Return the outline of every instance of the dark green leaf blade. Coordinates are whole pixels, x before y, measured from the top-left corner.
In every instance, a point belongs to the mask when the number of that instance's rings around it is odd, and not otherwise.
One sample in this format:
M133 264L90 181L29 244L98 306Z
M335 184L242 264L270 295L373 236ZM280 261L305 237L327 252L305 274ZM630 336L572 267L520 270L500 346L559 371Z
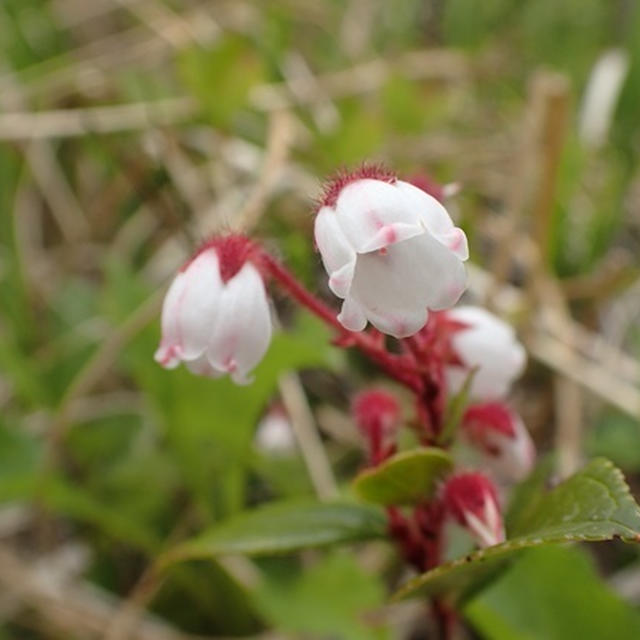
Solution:
M583 640L599 640L603 638L614 638L618 640L634 640L640 637L640 613L608 587L600 577L591 557L584 548L562 545L551 545L525 550L519 559L493 583L465 606L464 613L466 618L486 640L512 640L524 638L551 640L564 640L568 638L579 638Z
M414 504L429 498L435 490L437 482L443 475L452 469L453 462L449 455L443 450L434 448L423 448L396 454L377 467L363 471L356 478L353 485L355 491L362 499L375 503L385 505L395 505Z
M478 551L440 566L408 582L395 594L394 599L398 600L417 595L445 595L459 597L481 582L487 579L507 561L512 559L521 549L559 542L608 540L617 537L629 542L640 540L640 509L632 497L621 473L612 463L604 459L596 459L587 465L584 469L545 494L538 502L535 508L519 522L517 530L509 533L514 537L499 545Z
M167 557L168 563L190 559L214 557L228 554L267 555L286 553L304 549L365 540L382 537L386 529L386 521L381 511L375 507L349 502L320 503L295 501L274 503L238 515L212 528L196 538L186 541L170 552Z

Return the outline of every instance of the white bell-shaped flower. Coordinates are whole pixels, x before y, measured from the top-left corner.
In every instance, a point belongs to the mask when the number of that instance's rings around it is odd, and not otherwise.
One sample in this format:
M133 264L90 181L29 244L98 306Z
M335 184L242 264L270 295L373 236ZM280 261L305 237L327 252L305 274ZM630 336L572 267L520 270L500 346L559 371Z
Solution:
M512 383L523 371L526 364L526 353L523 346L517 341L514 330L511 326L481 307L471 306L461 306L446 312L446 319L462 326L451 333L451 349L459 363L446 366L446 377L450 392L455 393L461 389L471 369L476 368L470 387L470 396L475 399L486 400L503 398L508 392Z
M448 309L456 303L466 286L466 275L463 263L468 257L467 239L463 231L455 226L445 208L434 198L415 186L388 176L381 179L342 176L338 189L334 184L329 187L315 220L315 239L329 278L329 286L333 293L344 300L338 319L349 330L361 332L369 321L382 332L400 338L412 335L425 325L429 310Z
M268 348L272 332L271 316L263 279L255 265L247 259L247 247L235 235L216 239L203 248L176 276L165 297L162 312L162 339L154 358L165 368L175 368L182 360L192 373L214 377L228 373L236 383L243 384L250 382L250 372L260 361Z

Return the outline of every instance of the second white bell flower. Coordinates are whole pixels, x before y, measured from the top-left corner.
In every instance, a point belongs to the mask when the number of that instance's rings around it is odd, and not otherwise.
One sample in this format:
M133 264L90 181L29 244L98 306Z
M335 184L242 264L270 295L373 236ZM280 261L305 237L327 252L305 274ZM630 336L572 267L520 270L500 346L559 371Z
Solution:
M250 372L260 361L268 348L272 332L271 316L263 279L258 269L250 260L246 260L246 247L234 237L217 239L211 246L204 247L176 276L165 297L162 314L162 339L154 358L165 368L175 368L181 361L194 373L215 378L228 373L236 383L243 384L250 382Z
M477 368L470 385L470 396L475 399L484 400L500 399L507 395L514 380L522 374L526 364L526 352L521 343L517 340L514 329L508 324L485 309L471 305L461 306L446 312L446 319L461 325L451 334L451 349L458 360L458 364L446 366L446 376L450 392L454 393L461 389L472 368Z
M456 303L466 287L466 275L463 263L468 257L467 239L463 231L455 226L445 208L434 198L411 184L387 176L383 179L368 178L344 179L339 189L329 189L315 220L315 240L329 278L329 286L333 293L344 300L338 319L349 330L361 332L369 322L382 332L400 338L416 334L426 323L429 310L448 309Z

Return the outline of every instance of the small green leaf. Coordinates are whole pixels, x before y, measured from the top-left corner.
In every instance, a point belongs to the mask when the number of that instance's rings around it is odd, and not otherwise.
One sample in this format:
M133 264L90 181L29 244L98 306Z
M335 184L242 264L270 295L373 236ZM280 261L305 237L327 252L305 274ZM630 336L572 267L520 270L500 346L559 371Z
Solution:
M593 456L602 456L610 459L624 471L628 473L640 471L640 448L638 444L640 437L640 422L637 417L632 417L610 409L603 414L588 432L585 444L586 451Z
M453 467L453 462L449 455L442 450L434 448L422 448L397 454L377 467L363 471L356 478L353 485L356 492L360 497L368 501L384 505L391 505L414 504L429 498L433 494L438 480Z
M534 508L520 516L514 531L509 532L513 537L499 545L484 549L442 565L410 581L395 594L394 599L398 600L417 595L439 595L444 594L454 597L466 595L489 578L507 561L513 559L521 549L559 542L608 540L617 537L629 542L640 540L640 509L632 497L621 473L612 463L604 459L596 459L579 472L539 498Z
M322 547L337 543L344 543L383 537L386 530L386 520L379 510L371 506L345 502L325 503L296 501L272 503L229 519L199 536L180 545L170 552L166 559L167 563L198 558L205 558L231 554L268 555L290 552L308 548Z

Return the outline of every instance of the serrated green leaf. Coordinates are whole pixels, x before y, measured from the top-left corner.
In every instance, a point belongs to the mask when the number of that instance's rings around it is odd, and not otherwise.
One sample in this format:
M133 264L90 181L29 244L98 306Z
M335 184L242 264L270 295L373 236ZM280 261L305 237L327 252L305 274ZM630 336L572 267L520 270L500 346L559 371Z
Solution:
M371 506L345 502L325 503L296 501L290 502L272 503L230 519L197 537L178 546L167 555L167 563L198 558L208 558L230 554L267 555L286 553L308 548L322 547L338 543L352 542L382 537L386 529L386 521L381 511Z
M508 507L505 513L505 522L508 532L518 531L519 525L537 506L539 500L544 498L546 491L547 484L552 476L555 464L555 459L553 455L549 454L538 460L535 468L524 481L520 482L511 493Z
M593 541L606 540L618 537L626 541L638 541L640 537L640 509L632 497L621 473L612 463L604 459L596 459L579 472L542 496L535 507L520 518L515 530L510 532L511 538L504 543L478 551L440 566L410 581L395 594L394 599L398 600L417 595L444 595L459 597L477 588L478 584L485 581L507 561L513 559L521 549L559 542L588 540Z
M441 449L431 448L422 448L396 454L377 467L362 471L354 480L353 487L358 496L367 501L383 505L395 505L414 504L428 499L435 489L438 480L453 467L453 462L449 455Z
M465 606L464 616L486 640L564 640L568 638L579 638L583 640L600 640L605 637L619 640L634 640L640 637L640 613L624 601L607 586L600 577L592 559L585 549L563 545L553 545L528 550L495 582Z

